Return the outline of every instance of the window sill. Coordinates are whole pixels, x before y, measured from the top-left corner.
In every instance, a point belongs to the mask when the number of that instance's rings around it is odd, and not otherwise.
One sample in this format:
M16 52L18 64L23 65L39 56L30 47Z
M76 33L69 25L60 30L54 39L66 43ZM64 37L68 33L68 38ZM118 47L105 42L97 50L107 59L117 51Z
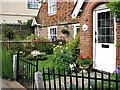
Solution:
M55 12L53 13L48 13L49 16L55 15L57 13Z

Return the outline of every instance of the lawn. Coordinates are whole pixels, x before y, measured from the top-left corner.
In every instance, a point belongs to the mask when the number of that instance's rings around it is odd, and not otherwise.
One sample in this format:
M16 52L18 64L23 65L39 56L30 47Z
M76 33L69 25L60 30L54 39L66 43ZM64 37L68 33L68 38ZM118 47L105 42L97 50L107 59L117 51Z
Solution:
M55 67L55 61L54 63L55 58L53 54L48 54L47 56L46 54L47 60L39 61L38 68L39 66L39 71L42 71L43 66L45 68L49 68L47 67L51 68Z

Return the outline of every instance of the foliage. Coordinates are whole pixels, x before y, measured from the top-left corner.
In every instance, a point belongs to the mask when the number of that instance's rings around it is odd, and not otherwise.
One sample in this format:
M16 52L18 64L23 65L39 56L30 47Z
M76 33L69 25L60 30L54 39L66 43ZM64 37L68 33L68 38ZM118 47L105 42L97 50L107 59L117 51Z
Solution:
M70 47L71 52L73 52L74 61L77 61L75 60L79 57L80 51L80 35L78 34L74 37L76 38L73 38L68 44L69 49Z
M24 24L30 26L30 28L33 20L34 19L28 19L27 22L23 22Z
M32 48L31 46L32 50L37 50L41 52L46 52L44 53L49 54L53 53L53 47L52 43L49 43L51 42L47 39L40 37L36 36L38 35L32 34L30 35L32 36L28 36L27 39L28 41L29 39L32 43L31 42Z
M109 7L112 14L116 14L116 15L120 14L120 0L119 0L116 2L110 1L112 2L107 3L108 8Z
M34 51L30 51L32 52L25 57L27 60L38 60L41 59L39 60L45 59L45 57L42 56L45 56L45 53L37 51L38 50L32 50ZM47 59L48 58L46 58L46 59Z
M89 65L93 63L93 59L92 61L90 56L86 56L86 58L83 58L83 57L82 53L77 60L76 63L83 67L87 65Z
M20 51L26 51L27 49L23 43L15 43L11 48L11 49L14 53L15 54L16 54Z
M57 44L53 50L54 52L56 65L58 66L57 69L61 68L60 69L60 71L63 71L65 68L65 70L68 71L70 70L69 65L69 63L72 63L74 58L73 58L72 54L73 56L73 54L68 47L69 46L63 46L62 43L62 41L58 46Z
M66 44L66 40L64 39L58 39L52 43L56 44L54 45L59 45L59 44L61 41L64 46Z
M69 31L67 29L63 29L60 31L64 34L69 34Z
M7 50L3 48L1 52L0 50L0 54L2 54L2 78L9 79L13 79L12 68L12 51L11 50Z
M9 40L13 40L15 38L15 34L13 30L9 27L5 25L3 25L3 38L5 38Z

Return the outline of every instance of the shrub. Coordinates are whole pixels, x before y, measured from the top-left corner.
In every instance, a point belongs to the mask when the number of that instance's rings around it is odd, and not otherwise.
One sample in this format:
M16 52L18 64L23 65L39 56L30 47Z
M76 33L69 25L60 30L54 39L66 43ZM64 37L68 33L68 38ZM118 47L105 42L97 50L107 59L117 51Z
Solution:
M26 51L27 48L25 47L23 43L15 43L11 48L12 51L13 49L14 54L18 53L20 51Z
M15 34L13 30L9 27L5 25L3 25L3 38L6 38L8 40L13 40L15 38Z
M27 40L31 40L31 42L32 48L31 46L32 50L39 50L41 52L45 52L47 54L52 54L53 52L53 46L51 42L47 39L40 37L39 37L36 35L32 34L32 35L27 37Z
M79 56L80 52L80 35L78 34L74 37L76 38L73 38L68 44L69 49L70 47L71 52L73 52L74 61L76 61Z
M54 49L53 48L55 57L56 66L58 66L57 69L61 68L60 69L61 73L63 70L69 71L70 69L69 64L73 62L73 55L72 57L73 54L68 47L69 46L63 46L62 43L62 42L58 45L56 45Z
M2 78L9 79L13 79L12 68L12 51L10 50L2 49L2 51L0 51L0 53L2 56Z

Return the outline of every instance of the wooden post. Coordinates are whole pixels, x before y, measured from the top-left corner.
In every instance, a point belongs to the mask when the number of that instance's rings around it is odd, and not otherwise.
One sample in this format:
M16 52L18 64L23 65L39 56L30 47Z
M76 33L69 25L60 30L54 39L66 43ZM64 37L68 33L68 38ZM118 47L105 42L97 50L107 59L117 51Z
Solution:
M17 77L16 73L17 69L17 55L13 55L13 77L15 81Z
M37 90L43 89L44 88L43 83L42 73L40 72L35 72L35 83Z

